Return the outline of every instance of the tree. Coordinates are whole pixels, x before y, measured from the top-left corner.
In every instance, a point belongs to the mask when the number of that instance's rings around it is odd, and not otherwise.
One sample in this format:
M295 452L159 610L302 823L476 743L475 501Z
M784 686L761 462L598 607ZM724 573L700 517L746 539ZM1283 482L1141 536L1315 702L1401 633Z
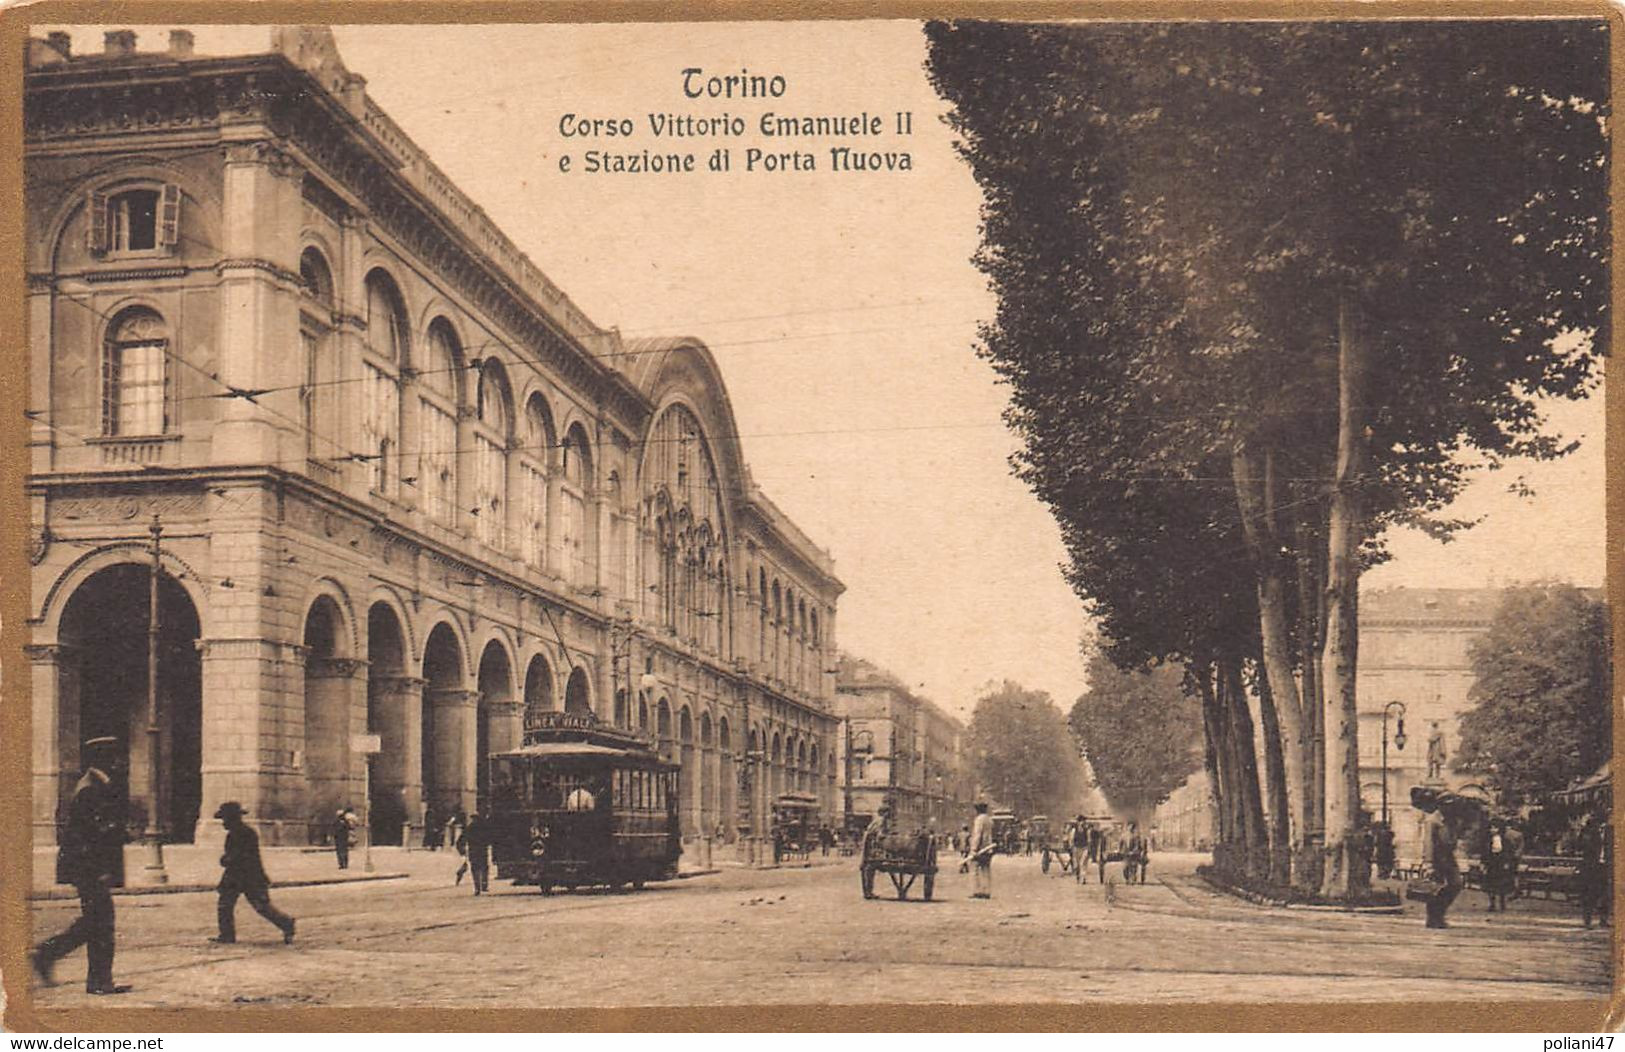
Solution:
M1213 684L1234 697L1239 661L1257 661L1269 748L1279 750L1290 842L1325 827L1327 892L1356 893L1363 868L1352 864L1358 800L1355 701L1358 573L1384 556L1380 535L1392 523L1417 523L1443 536L1468 524L1438 517L1465 482L1471 448L1493 463L1510 456L1557 456L1567 447L1540 427L1538 396L1583 397L1607 334L1606 27L1602 21L1129 24L1074 26L930 22L928 68L985 198L981 265L1000 299L980 349L1012 387L1009 421L1025 439L1015 466L1061 521L1079 594L1136 636L1112 629L1120 644L1214 669ZM1184 534L1200 528L1180 566L1244 564L1255 645L1170 649L1161 592L1140 600L1119 581L1158 571L1151 561L1105 566L1100 554L1119 548L1156 557L1170 546L1111 532L1117 527ZM1205 598L1211 608L1239 599L1235 590ZM1186 601L1176 627L1202 615ZM1119 609L1139 600L1153 612Z
M1079 760L1064 716L1047 693L1027 690L1008 679L976 701L967 735L967 747L981 789L995 802L1012 807L1018 814L1061 813L1069 807L1079 782Z
M1187 689L1183 672L1171 665L1127 672L1116 667L1104 653L1096 649L1088 661L1088 689L1073 706L1067 720L1103 794L1114 809L1145 821L1150 811L1203 765L1201 746L1203 731L1201 702L1192 690Z
M1468 697L1474 706L1461 719L1461 739L1454 766L1458 771L1479 776L1509 807L1539 799L1594 771L1612 755L1612 672L1610 615L1606 602L1572 586L1546 583L1508 589L1487 631L1469 646L1475 680Z

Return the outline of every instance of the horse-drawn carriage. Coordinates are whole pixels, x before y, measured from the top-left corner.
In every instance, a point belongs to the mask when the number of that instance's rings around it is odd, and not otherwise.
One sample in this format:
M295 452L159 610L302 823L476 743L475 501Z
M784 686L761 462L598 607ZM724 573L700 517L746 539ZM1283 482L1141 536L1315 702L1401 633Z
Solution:
M884 873L890 878L899 900L906 899L917 878L923 877L922 897L926 902L932 899L937 863L937 846L934 838L925 832L908 834L871 834L863 838L860 878L865 899L875 898L874 887L876 873Z

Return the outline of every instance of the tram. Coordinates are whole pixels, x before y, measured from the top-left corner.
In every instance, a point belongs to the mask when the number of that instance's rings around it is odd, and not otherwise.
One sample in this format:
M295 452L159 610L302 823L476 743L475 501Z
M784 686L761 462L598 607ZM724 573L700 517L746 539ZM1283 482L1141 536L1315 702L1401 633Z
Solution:
M523 746L490 756L490 805L493 827L492 858L498 878L538 887L541 892L595 885L641 889L646 882L675 879L681 847L678 811L680 767L660 758L647 738L634 731L606 726L590 714L545 712L526 728Z

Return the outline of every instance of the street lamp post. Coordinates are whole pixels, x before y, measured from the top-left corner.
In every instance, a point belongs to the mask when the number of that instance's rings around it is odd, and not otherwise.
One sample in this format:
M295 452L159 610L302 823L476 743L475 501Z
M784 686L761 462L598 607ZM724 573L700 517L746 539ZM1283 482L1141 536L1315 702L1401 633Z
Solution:
M1385 826L1389 825L1388 782L1388 720L1391 712L1397 708L1397 724L1394 742L1396 749L1403 750L1406 739L1404 731L1404 717L1406 710L1404 703L1396 700L1386 704L1383 711L1382 738L1382 788L1381 799L1382 819Z
M150 884L164 884L168 882L162 848L161 787L163 770L160 701L158 686L159 645L160 641L159 584L162 571L160 542L162 527L156 512L149 527L151 563L149 579L149 615L147 647L147 691L149 774L147 819L144 837L147 847L146 877Z

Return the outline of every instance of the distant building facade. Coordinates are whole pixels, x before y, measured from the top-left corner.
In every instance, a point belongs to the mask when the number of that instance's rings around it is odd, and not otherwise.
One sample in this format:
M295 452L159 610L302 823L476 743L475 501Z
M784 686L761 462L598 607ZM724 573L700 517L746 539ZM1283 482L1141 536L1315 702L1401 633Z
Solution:
M213 833L206 819L224 799L242 801L267 844L307 842L342 805L355 805L381 843L412 835L429 809L474 808L485 788L485 754L516 745L537 713L564 709L640 730L683 768L681 812L685 836L763 837L773 794L798 787L835 805L838 719L831 709L838 581L831 561L757 489L743 461L728 394L712 354L696 339L628 341L588 320L369 97L322 27L276 27L263 55L197 57L188 32L172 32L167 50L139 51L133 31L109 32L100 51L77 56L66 33L29 41L25 87L29 396L33 821L36 841L52 841L56 813L78 774L80 741L109 733L129 743L132 811L157 808L171 840ZM147 735L147 591L154 550L160 567L157 736ZM152 738L164 759L158 785L147 776ZM383 749L369 760L352 747L371 732Z
M1419 783L1459 789L1472 781L1450 770L1460 741L1460 718L1471 708L1468 696L1474 680L1468 646L1487 629L1504 593L1499 589L1429 589L1397 588L1361 592L1359 608L1359 663L1357 688L1361 806L1374 819L1381 819L1385 776L1389 814L1396 836L1396 851L1402 859L1419 857L1422 815L1410 807L1410 789ZM1158 809L1155 821L1165 841L1190 843L1213 838L1213 816L1205 771L1197 773ZM1403 748L1399 745L1400 718L1404 720ZM1382 752L1385 735L1388 743L1385 772Z
M842 722L840 767L843 811L851 823L866 824L888 800L894 805L896 822L908 828L934 826L946 833L968 820L974 784L966 769L963 725L932 702L908 691L896 679L865 662L843 657L832 708Z

